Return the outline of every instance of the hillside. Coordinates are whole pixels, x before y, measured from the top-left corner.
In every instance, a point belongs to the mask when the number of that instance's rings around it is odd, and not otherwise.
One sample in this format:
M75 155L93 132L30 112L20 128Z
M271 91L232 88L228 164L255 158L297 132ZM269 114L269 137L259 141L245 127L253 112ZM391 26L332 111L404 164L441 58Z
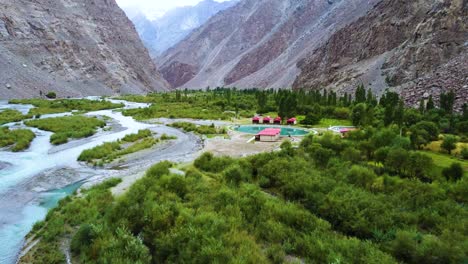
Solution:
M177 45L163 54L160 61L162 75L175 87L200 88L222 86L246 88L256 87L263 88L292 88L320 89L325 88L340 92L354 92L356 85L363 84L379 95L389 88L402 94L409 105L416 105L421 97L436 96L447 90L454 90L458 96L457 105L458 110L468 96L468 81L465 74L468 70L467 49L468 37L467 18L467 2L462 0L448 1L402 1L378 0L364 1L360 0L346 1L305 0L293 1L243 0L237 5L215 16Z
M0 71L0 98L36 97L49 91L56 91L60 97L71 96L100 95L120 93L138 93L168 89L168 84L161 77L145 48L138 37L134 27L114 1L103 0L35 1L20 0L16 1L0 0Z
M409 105L417 105L420 98L432 95L437 98L440 93L450 89L457 93L458 108L468 99L468 80L466 76L468 69L467 45L468 41L468 25L467 21L468 11L467 2L462 0L446 1L427 0L409 1L403 1L383 0L365 16L335 33L325 44L299 63L302 72L294 84L294 88L312 88L327 87L341 91L351 91L360 83L373 87L375 91L381 92L389 86L402 94Z
M328 37L341 28L354 21L366 13L378 0L327 1L323 0L301 0L297 1L267 0L243 0L235 6L219 13L177 45L164 53L160 60L161 70L166 79L175 87L202 88L209 86L266 87L290 87L296 77L300 72L296 65L298 61L312 51L321 46Z

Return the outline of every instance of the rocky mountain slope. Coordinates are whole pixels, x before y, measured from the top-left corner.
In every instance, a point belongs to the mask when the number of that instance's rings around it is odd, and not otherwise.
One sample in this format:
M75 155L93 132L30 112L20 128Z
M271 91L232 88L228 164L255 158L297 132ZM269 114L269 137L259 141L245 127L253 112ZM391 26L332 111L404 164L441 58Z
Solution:
M175 87L202 88L209 86L268 87L289 87L300 72L296 65L298 61L317 48L324 44L327 39L338 30L366 14L378 0L244 0L236 5L216 15L201 27L196 30L177 45L165 52L160 59L161 70L166 79Z
M212 0L205 0L194 6L190 6L180 7L170 11L163 16L152 21L140 12L135 13L134 9L126 12L134 23L139 34L143 41L154 57L158 57L162 53L182 40L195 29L199 27L207 21L214 15L234 5L239 0L232 0L223 2L219 2Z
M388 87L400 92L405 97L408 104L416 105L420 98L432 95L437 98L440 93L450 89L456 91L458 96L457 101L459 107L463 103L468 101L468 0L418 0L414 1L396 0L382 0L368 14L335 33L328 41L300 63L301 73L294 84L295 88L311 88L326 87L343 91L352 90L357 84L362 83L380 91Z
M139 38L132 24L113 0L45 0L41 1L21 0L0 0L0 98L39 96L40 92L56 91L59 96L76 96L124 93L138 93L155 90L168 89L168 85L160 75Z
M416 104L422 97L451 89L458 91L458 105L468 98L467 67L468 27L467 0L419 0L413 1L391 0L244 0L235 6L215 16L185 39L162 55L160 61L162 74L174 87L201 88L209 86L234 86L242 88L258 87L263 88L284 88L288 87L314 89L326 88L341 91L353 91L359 83L373 89L378 95L388 88L398 91L406 98L408 104Z

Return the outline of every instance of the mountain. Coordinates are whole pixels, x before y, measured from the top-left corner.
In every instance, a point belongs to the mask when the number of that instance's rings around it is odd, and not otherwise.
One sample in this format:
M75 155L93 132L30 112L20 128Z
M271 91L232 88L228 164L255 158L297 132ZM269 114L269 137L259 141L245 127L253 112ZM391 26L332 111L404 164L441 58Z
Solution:
M138 93L168 89L168 83L164 81L139 38L133 25L113 0L69 0L65 1L47 0L40 1L22 0L0 0L0 71L0 98L39 96L40 92L56 91L61 96L105 95L119 93Z
M340 91L351 91L357 84L362 83L368 85L381 92L388 87L401 93L409 105L417 105L420 99L433 95L436 99L440 93L449 90L456 91L458 108L468 100L468 1L460 0L416 0L412 1L398 0L385 0L380 2L366 15L332 35L327 42L299 63L301 73L294 84L294 88L330 87Z
M164 53L160 58L161 71L167 80L175 87L201 88L209 86L264 87L282 88L291 86L295 78L300 72L296 65L299 60L303 58L310 52L319 47L336 31L366 14L379 0L256 0L244 0L233 7L216 15L178 44Z
M466 24L466 0L420 0L414 1L368 0L243 0L235 6L216 15L178 44L164 53L159 59L160 69L166 79L175 87L197 88L224 86L271 88L284 88L289 87L315 89L325 88L343 91L354 89L358 83L363 83L379 94L389 87L400 91L407 99L413 95L415 99L408 99L408 104L428 92L428 86L433 85L433 90L466 89L466 49L468 42ZM431 72L435 76L448 76L435 82L424 74Z
M145 17L141 12L136 13L134 9L130 8L126 11L129 16L134 23L140 36L145 44L151 52L154 57L156 57L183 39L195 29L206 22L210 18L214 15L234 5L239 0L234 0L222 2L218 2L213 0L205 0L194 6L188 6L176 8L168 12L163 16L153 21Z

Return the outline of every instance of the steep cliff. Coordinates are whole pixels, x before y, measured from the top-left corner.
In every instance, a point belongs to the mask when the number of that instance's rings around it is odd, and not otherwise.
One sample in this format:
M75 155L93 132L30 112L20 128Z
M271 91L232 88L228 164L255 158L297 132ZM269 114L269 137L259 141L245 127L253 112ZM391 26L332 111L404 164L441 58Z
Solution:
M161 71L166 79L175 87L202 88L209 86L218 86L225 85L245 88L252 87L272 87L277 88L290 87L300 71L297 67L297 62L308 54L322 45L336 31L366 14L378 0L243 0L233 7L221 12L216 15L178 44L164 53L160 58Z
M123 93L138 93L157 90L168 89L168 84L160 75L139 38L133 25L113 0L0 0L0 98L39 96L40 92L55 91L61 96L75 96Z
M458 107L468 100L468 9L466 0L418 0L414 1L396 0L382 0L368 14L335 33L324 45L313 52L305 59L300 62L301 73L294 83L294 88L320 88L327 87L341 91L351 91L357 84L362 83L373 88L375 92L382 92L385 88L390 88L399 92L404 96L408 104L413 105L417 104L420 98L432 95L436 97L442 92L449 90L457 91L458 98L457 103Z

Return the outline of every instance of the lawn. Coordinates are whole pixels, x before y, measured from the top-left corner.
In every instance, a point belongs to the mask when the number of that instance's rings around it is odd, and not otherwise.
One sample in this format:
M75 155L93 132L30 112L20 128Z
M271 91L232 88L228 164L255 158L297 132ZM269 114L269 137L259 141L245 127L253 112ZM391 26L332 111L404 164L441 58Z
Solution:
M337 119L323 118L318 125L317 125L313 127L327 128L333 126L351 126L353 125L351 121L350 120L342 119Z
M459 159L455 157L451 156L447 155L449 154L438 153L430 151L423 151L421 152L432 158L436 167L441 172L443 168L447 168L448 167L453 163L460 163L464 169L466 176L468 173L468 161Z
M78 139L92 136L97 132L97 128L101 128L105 127L106 123L105 122L94 117L76 116L68 116L64 117L30 120L25 122L25 125L56 133L51 136L50 141L52 144L57 145L67 143L69 139Z

